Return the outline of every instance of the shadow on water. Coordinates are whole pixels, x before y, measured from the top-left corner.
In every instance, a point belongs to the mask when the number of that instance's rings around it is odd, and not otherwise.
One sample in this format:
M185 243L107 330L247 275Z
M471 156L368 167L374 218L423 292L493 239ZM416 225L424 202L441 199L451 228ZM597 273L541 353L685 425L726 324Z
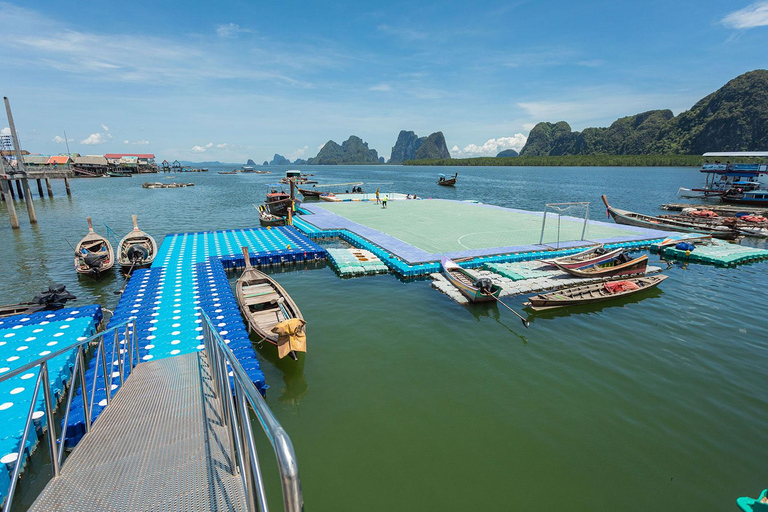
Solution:
M522 335L517 331L511 328L506 322L506 315L514 319L513 314L506 311L502 312L499 308L497 302L493 301L494 302L489 302L469 304L463 305L475 318L478 322L482 322L485 318L489 318L515 336L521 340L524 344L528 345L528 340L526 336ZM505 317L504 321L502 321L502 317Z
M298 405L301 400L308 394L308 385L305 375L304 370L306 354L299 352L297 362L289 357L279 359L277 348L272 344L266 341L260 342L260 337L252 332L250 335L253 347L262 359L263 364L267 363L277 370L281 373L284 385L281 390L278 402L282 404Z

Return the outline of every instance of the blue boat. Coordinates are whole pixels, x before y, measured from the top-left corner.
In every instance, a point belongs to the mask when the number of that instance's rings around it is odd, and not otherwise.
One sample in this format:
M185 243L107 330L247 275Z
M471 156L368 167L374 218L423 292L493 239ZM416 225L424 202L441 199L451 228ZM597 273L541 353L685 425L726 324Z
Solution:
M764 489L757 499L746 497L741 497L737 499L737 504L742 511L747 512L768 512L768 489Z

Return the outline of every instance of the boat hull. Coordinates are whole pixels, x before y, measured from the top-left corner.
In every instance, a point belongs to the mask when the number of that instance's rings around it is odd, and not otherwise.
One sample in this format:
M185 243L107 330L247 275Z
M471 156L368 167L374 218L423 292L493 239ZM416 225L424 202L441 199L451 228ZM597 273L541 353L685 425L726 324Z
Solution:
M249 331L253 331L265 341L277 346L280 358L290 355L293 359L297 359L296 352L306 352L306 341L304 327L305 322L299 309L293 300L276 280L250 266L249 257L246 252L246 269L236 282L236 298L242 315L248 325ZM302 340L295 344L289 341L281 343L280 338L273 330L279 324L292 319L299 320L302 325L301 330Z
M441 262L443 273L450 283L454 285L466 298L472 302L484 302L495 301L498 297L502 288L497 285L493 285L490 295L483 293L479 288L472 285L476 280L476 277L460 267L449 259L444 258Z
M667 275L657 275L653 276L646 276L624 280L634 283L639 288L612 293L605 288L606 282L587 284L529 297L529 301L525 304L535 311L545 310L563 307L602 302L636 294L655 287L666 279Z
M115 256L112 246L106 238L94 232L92 226L90 217L88 219L89 232L78 243L75 248L74 263L75 270L77 274L96 278L100 277L103 273L113 268L115 261Z
M624 263L604 264L595 265L585 268L576 269L570 268L566 268L559 265L555 264L557 268L574 276L587 278L592 277L596 278L640 274L645 272L647 268L648 256L645 255Z
M674 221L627 211L610 206L604 194L602 197L607 209L608 213L617 224L628 225L650 229L701 234L707 234L720 239L733 240L739 236L738 232L732 229L725 229L721 230L706 226L697 226L678 221Z
M598 254L599 246L570 256L546 260L539 260L553 266L558 263L561 267L568 268L580 268L597 264L609 261L619 256L624 251L621 248L606 252L602 254Z

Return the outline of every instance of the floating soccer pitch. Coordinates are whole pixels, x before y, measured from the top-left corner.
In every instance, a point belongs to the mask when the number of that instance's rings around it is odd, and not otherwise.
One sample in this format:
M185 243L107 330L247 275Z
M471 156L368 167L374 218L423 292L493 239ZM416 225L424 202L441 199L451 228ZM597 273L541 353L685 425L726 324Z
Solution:
M422 265L438 262L443 254L453 259L478 258L502 255L517 255L521 257L547 252L569 251L598 243L631 247L645 247L666 236L667 232L590 220L581 218L550 213L542 230L544 213L506 208L472 202L437 199L390 201L387 208L370 202L304 203L301 207L312 214L299 217L300 221L297 225L311 237L321 238L323 233L345 231L387 251L409 265Z

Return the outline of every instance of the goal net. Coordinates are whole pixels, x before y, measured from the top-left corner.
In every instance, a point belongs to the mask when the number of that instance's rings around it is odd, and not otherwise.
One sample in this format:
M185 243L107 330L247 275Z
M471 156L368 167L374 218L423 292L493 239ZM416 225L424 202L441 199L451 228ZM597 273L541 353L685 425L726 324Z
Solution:
M587 236L590 207L590 202L570 202L568 203L546 203L542 220L540 240L538 244L560 248L560 243L585 240Z

